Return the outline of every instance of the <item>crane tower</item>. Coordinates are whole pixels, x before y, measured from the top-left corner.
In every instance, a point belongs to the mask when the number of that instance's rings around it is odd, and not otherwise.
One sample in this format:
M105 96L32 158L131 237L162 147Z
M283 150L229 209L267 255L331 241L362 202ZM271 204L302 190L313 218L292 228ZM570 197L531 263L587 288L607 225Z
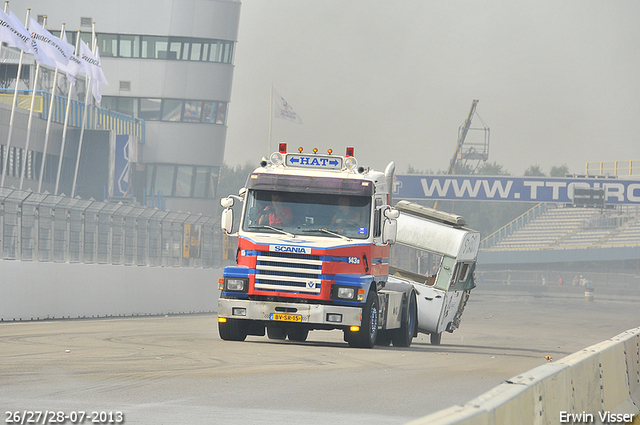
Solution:
M479 100L473 100L470 111L466 120L459 128L458 133L458 139L454 153L449 165L447 174L473 174L480 164L488 160L490 130L477 113L476 108ZM483 127L471 127L472 121L474 117L478 117ZM468 138L470 130L484 133L478 137L476 132L473 137Z

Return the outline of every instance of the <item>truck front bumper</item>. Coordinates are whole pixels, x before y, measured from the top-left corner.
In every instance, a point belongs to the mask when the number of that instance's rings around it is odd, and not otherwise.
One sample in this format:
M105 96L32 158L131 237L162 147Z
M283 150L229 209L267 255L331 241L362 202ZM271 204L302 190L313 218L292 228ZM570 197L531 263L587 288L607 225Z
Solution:
M361 307L354 307L296 303L255 301L238 299L220 298L218 308L218 317L274 322L281 320L311 325L325 325L338 327L351 326L360 326L362 311Z

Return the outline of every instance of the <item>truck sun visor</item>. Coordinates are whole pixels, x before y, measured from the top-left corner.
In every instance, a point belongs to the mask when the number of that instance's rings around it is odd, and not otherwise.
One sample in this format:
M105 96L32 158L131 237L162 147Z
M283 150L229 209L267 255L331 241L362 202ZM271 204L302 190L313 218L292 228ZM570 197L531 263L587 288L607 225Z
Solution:
M276 191L318 193L330 193L347 195L366 196L372 196L374 192L374 188L372 182L366 180L323 177L318 177L300 176L254 173L249 176L246 186L249 189Z

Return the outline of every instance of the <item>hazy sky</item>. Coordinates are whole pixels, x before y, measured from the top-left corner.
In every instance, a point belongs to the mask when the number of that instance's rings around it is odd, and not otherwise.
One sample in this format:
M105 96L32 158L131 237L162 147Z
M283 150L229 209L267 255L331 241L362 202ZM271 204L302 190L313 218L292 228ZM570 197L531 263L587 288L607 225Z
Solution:
M345 146L353 146L360 164L382 170L390 160L396 161L397 173L405 173L408 165L418 169L446 170L457 141L458 129L468 115L473 99L479 99L477 112L491 130L489 163L497 162L513 175L522 175L530 165L539 165L546 174L552 166L566 164L571 172L583 173L587 161L640 159L640 0L541 0L533 1L378 0L243 0L235 59L234 79L229 113L225 160L228 165L256 163L267 153L271 83L303 119L303 125L273 118L272 142L287 141L291 150L303 145L306 150L331 148L343 155ZM476 117L473 127L482 126ZM478 130L469 136L481 137Z

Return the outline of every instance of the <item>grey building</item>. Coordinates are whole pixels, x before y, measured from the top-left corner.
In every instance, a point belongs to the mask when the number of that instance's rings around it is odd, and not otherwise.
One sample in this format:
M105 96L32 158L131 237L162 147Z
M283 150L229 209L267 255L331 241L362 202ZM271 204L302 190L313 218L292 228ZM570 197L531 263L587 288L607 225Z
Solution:
M144 130L139 138L137 162L134 167L133 194L138 203L147 202L161 194L166 210L213 214L218 210L215 200L219 169L223 161L233 73L233 59L239 24L240 2L235 0L196 0L126 1L12 0L9 4L11 10L22 20L28 7L32 17L41 22L46 14L46 28L56 36L65 22L68 41L73 44L78 30L89 45L92 22L95 26L103 71L110 85L103 86L101 108L127 115L144 121ZM17 164L19 155L33 156L33 169L37 170L37 158L42 158L44 121L34 124L35 132L28 152L24 152L26 114L23 110L17 118L9 155ZM51 163L60 148L61 124L55 124L47 154L53 153ZM0 112L0 144L5 144L9 112L6 107ZM6 178L5 186L17 185L15 171ZM104 162L100 149L88 149L96 155L91 161ZM26 173L29 188L38 177L36 172ZM38 89L50 92L51 88L40 77ZM92 166L85 166L83 176L90 176ZM114 128L104 123L94 128ZM44 184L51 191L51 177ZM76 138L77 128L69 134ZM78 100L83 89L80 83Z

